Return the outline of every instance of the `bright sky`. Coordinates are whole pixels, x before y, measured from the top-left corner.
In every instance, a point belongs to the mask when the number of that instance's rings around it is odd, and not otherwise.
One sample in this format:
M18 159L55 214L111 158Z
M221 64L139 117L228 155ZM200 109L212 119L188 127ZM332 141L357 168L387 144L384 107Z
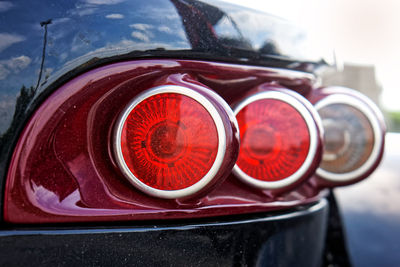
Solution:
M377 72L377 78L383 86L383 93L381 97L381 102L386 109L400 111L400 0L277 0L224 0L238 4L243 3L250 4L255 9L278 14L282 17L295 21L301 26L310 29L320 40L320 45L328 45L334 48L340 61L361 64L375 64Z

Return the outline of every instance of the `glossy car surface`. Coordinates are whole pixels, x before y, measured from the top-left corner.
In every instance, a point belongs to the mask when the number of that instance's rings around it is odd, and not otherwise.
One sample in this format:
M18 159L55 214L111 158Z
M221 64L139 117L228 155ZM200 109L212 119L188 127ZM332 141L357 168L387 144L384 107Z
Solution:
M283 213L258 216L237 217L230 219L205 222L199 221L195 222L187 221L168 224L161 222L150 222L143 225L131 225L107 227L42 227L34 229L5 230L0 233L2 255L8 255L0 259L1 265L22 265L26 264L53 265L144 265L211 266L253 265L272 266L282 265L287 266L297 265L308 266L316 266L320 265L325 234L326 220L328 209L326 201L322 201L317 204Z
M319 84L315 71L331 64L331 60L314 49L307 35L289 23L272 15L221 2L181 0L162 1L80 0L54 3L50 1L33 2L29 1L0 2L0 182L4 193L1 199L1 221L0 240L2 265L40 264L45 265L106 265L111 264L157 265L208 266L213 265L318 266L322 264L349 264L343 239L341 224L334 197L318 183L315 177L286 194L271 194L244 186L231 174L219 187L197 202L163 201L136 191L123 177L115 163L103 159L111 159L109 137L118 114L142 89L133 90L127 95L118 95L121 90L117 81L138 76L138 84L145 84L149 88L165 81L193 86L204 85L214 91L232 106L254 89L287 88L309 99ZM96 118L99 126L90 139L85 139L87 129L91 127L84 118ZM39 182L25 173L39 172L42 178L50 173L54 178ZM47 164L56 157L58 166ZM115 97L115 102L107 102L110 95ZM97 146L90 147L94 139Z
M64 221L131 220L133 215L136 220L197 217L272 210L313 202L321 197L319 187L309 183L287 194L254 191L251 187L244 186L231 174L223 184L205 197L194 201L157 199L152 196L134 193L121 176L110 153L111 149L107 144L112 135L112 129L120 110L137 94L137 90L130 89L128 94L123 92L128 88L152 87L165 80L171 83L189 88L196 88L198 81L215 89L218 94L233 103L255 84L267 84L268 89L274 87L268 83L274 81L291 88L291 83L297 83L293 89L308 95L311 89L309 76L302 73L262 68L245 67L229 64L211 64L206 62L162 60L144 60L110 65L87 73L80 79L74 79L48 98L35 113L24 130L16 147L13 158L20 159L11 161L7 181L5 215L8 221L24 223ZM228 149L226 155L232 155L223 160L221 169L232 168L231 158L237 154L234 136L226 136ZM307 169L305 179L318 166L319 160L317 156L310 161L311 168ZM56 179L40 179L50 171ZM321 147L316 144L315 150L320 151ZM225 77L223 73L229 73L229 78ZM110 79L118 82L104 82ZM31 176L23 174L28 170ZM96 187L96 195L91 194ZM167 77L160 76L160 71ZM248 84L244 84L244 78ZM53 203L58 199L59 203Z

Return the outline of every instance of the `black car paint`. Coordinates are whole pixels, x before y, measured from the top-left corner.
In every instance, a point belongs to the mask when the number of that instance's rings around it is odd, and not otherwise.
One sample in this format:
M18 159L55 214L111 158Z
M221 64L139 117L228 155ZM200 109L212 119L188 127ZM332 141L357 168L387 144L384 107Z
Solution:
M186 221L182 224L172 223L168 224L162 223L143 225L98 228L88 227L81 229L64 228L55 230L51 228L28 230L20 229L16 230L8 229L0 232L0 249L2 256L0 260L0 266L18 266L29 265L52 266L120 266L124 265L135 266L320 266L324 246L328 207L326 199L307 207L300 207L289 212L266 215L256 215L213 222L194 222Z
M292 25L271 15L262 14L257 11L219 2L213 4L186 0L109 1L105 0L51 1L28 1L22 0L0 7L0 33L4 39L0 46L0 185L3 189L8 165L15 145L26 121L45 98L65 82L86 71L115 61L149 58L163 58L196 59L283 68L312 72L330 60L317 54L305 54L300 45L308 46L309 39L303 32L295 30ZM247 265L284 266L291 265L293 259L299 260L296 265L317 266L323 253L326 225L337 234L328 238L331 244L343 245L339 215L328 217L327 203L323 200L313 206L284 211L283 215L263 215L251 216L247 219L198 224L188 223L172 226L156 222L154 226L104 227L95 229L83 226L82 230L73 230L77 226L67 226L53 230L45 230L34 227L11 226L4 223L0 235L1 265L44 264L50 265L85 264L89 265L106 264L165 264L190 262L194 265ZM324 265L341 261L343 266L348 264L345 250L339 257L339 261L330 251L325 251ZM225 20L220 33L214 36L196 20L216 26L221 19ZM261 23L270 27L254 27L254 23ZM285 36L286 29L290 29L291 35ZM332 224L332 217L338 220ZM329 200L331 207L334 200ZM260 36L267 39L258 40Z

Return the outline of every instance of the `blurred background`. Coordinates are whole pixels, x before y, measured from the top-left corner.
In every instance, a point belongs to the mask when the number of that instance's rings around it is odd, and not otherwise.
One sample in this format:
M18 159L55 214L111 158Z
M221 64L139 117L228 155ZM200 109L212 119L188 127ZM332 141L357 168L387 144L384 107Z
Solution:
M322 50L326 53L334 53L337 61L338 68L336 72L330 71L323 74L323 85L341 85L350 87L360 91L367 95L384 111L389 131L400 131L400 90L397 88L400 70L400 1L396 0L291 0L282 0L278 1L268 0L226 0L230 2L238 4L242 2L251 3L254 9L269 13L279 14L279 16L294 22L300 27L306 29L315 40L313 49Z
M351 186L334 189L343 215L347 236L349 252L354 266L400 266L400 190L400 135L393 132L400 132L400 90L398 86L400 78L400 0L286 0L246 0L246 4L250 2L254 9L276 14L284 18L295 22L299 27L306 28L315 39L313 49L325 50L329 53L334 51L338 68L322 73L322 85L341 85L358 90L370 97L380 108L384 114L389 133L386 137L385 154L381 164L372 176L362 182ZM245 0L229 0L230 2L239 4Z

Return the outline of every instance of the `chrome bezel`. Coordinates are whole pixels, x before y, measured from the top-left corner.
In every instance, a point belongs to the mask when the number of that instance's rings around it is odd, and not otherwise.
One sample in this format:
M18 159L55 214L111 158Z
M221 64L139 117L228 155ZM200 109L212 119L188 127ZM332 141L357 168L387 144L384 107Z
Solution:
M371 170L379 158L383 148L382 144L384 136L384 132L379 121L378 116L380 115L375 113L380 110L371 102L366 102L356 97L348 94L338 93L336 94L329 95L319 101L314 105L317 111L329 105L338 104L348 105L358 110L365 115L371 125L374 136L374 142L372 151L366 162L357 169L346 173L335 173L327 171L319 167L315 173L321 178L333 182L346 182L356 180L364 175Z
M173 85L165 85L152 88L142 93L132 100L125 108L120 115L118 119L115 127L113 145L117 164L125 176L136 188L149 195L160 198L171 199L186 197L196 193L202 189L213 180L222 165L226 150L226 134L223 121L219 113L210 100L200 93L192 89L181 86ZM162 190L151 187L139 180L130 170L125 162L122 152L121 145L121 137L123 126L129 114L139 103L152 96L164 93L174 93L184 95L191 98L199 103L208 111L214 122L217 130L218 138L218 151L214 162L209 171L196 183L186 188L177 190Z
M310 139L310 144L307 156L300 168L296 172L289 176L278 181L261 181L248 175L240 169L236 163L233 169L233 172L240 180L249 185L261 189L269 189L271 190L284 188L293 184L302 178L311 167L318 150L318 141L320 137L318 133L317 123L314 118L319 118L318 114L311 105L304 104L309 101L300 95L296 97L292 95L292 92L288 91L287 93L282 88L278 91L273 91L275 90L260 92L245 99L236 106L233 111L234 111L235 116L246 106L251 103L263 99L274 99L279 100L288 104L298 111L305 121L309 131Z

